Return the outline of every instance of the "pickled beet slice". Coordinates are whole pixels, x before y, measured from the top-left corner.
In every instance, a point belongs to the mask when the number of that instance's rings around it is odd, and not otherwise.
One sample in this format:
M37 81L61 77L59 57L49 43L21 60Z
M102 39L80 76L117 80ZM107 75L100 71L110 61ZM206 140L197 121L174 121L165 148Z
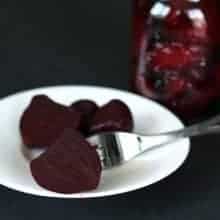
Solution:
M47 147L53 143L56 139L63 131L66 128L71 128L76 129L80 126L81 114L74 110L72 110L65 106L54 102L48 97L44 95L38 95L33 98L31 102L22 115L20 123L20 127L21 135L23 139L23 143L27 146L31 148L40 147Z
M98 105L94 102L90 100L84 99L85 100L80 100L73 103L70 108L77 111L81 113L82 117L81 123L80 125L80 129L83 134L86 135L88 134L89 127L90 121L91 123L92 118L97 110L98 110Z
M113 100L108 103L97 110L91 122L89 131L92 135L92 133L96 133L108 131L132 131L133 127L133 120L132 115L127 105L121 101L119 100Z
M172 7L172 8L169 13L165 20L166 29L164 30L169 38L178 41L188 43L198 43L200 44L209 43L210 40L208 32L208 26L206 18L204 15L202 10L196 10L197 16L196 18L195 15L195 10L189 9L189 8L185 10L179 10L179 8Z
M184 68L188 68L192 66L192 65L196 63L198 65L204 61L204 56L205 50L204 52L202 48L194 46L189 47L180 43L159 43L161 44L156 44L156 46L153 50L149 52L147 56L147 60L150 65L153 69L154 71L169 70L171 69L176 70L180 70Z
M165 98L171 99L169 98L173 98L185 92L187 88L187 83L188 81L182 77L170 77L167 81L166 87L165 88L167 97Z
M193 84L188 83L187 89L186 87L184 94L183 92L181 96L175 98L167 103L167 106L177 113L183 118L185 119L189 119L199 115L204 112L208 109L210 104L219 97L219 93L215 91L219 91L220 87L220 64L218 67L218 65L215 67L210 69L209 76L205 82L204 84L200 85Z
M100 181L101 173L101 163L98 155L95 148L88 143L79 132L75 131L72 129L66 129L61 136L57 139L55 143L51 145L49 149L44 153L37 158L31 161L30 167L32 175L38 184L42 187L54 192L61 193L69 194L74 193L96 189Z

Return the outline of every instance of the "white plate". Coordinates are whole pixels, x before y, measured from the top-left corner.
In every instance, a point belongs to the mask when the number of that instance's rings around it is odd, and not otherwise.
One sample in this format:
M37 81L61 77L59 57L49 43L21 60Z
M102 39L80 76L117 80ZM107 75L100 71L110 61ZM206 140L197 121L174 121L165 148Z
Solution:
M184 127L178 118L163 107L152 101L127 92L107 88L84 86L59 86L57 87L41 88L18 93L7 97L1 100L0 105L0 123L1 127L0 138L0 159L1 163L0 170L0 184L15 190L31 194L41 196L63 198L87 198L113 195L127 192L148 186L166 177L178 169L182 165L188 154L190 149L190 144L189 139L185 139L150 153L143 155L127 164L117 168L103 172L101 182L98 188L93 191L76 194L67 195L55 193L46 190L37 185L32 177L29 167L29 162L24 156L22 149L22 142L19 131L19 120L22 113L30 101L33 95L40 94L47 94L56 101L61 103L68 104L76 100L85 98L94 100L100 105L106 103L111 99L116 98L121 100L128 104L133 114L135 122L135 132L145 133L166 131Z

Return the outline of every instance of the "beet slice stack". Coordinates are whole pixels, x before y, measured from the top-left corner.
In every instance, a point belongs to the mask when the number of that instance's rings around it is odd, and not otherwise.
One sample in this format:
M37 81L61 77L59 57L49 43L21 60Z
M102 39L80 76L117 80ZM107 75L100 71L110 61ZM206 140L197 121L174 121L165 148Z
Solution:
M47 96L43 95L38 95L33 97L30 103L22 115L20 122L20 129L23 142L28 148L45 148L45 152L35 159L31 161L30 165L31 173L35 180L41 187L54 192L68 194L92 190L96 189L100 181L102 168L100 159L95 147L90 145L86 140L85 136L96 133L108 131L132 131L133 127L133 120L132 115L127 105L121 101L115 99L100 107L92 101L86 99L75 102L71 106L66 106L56 103Z

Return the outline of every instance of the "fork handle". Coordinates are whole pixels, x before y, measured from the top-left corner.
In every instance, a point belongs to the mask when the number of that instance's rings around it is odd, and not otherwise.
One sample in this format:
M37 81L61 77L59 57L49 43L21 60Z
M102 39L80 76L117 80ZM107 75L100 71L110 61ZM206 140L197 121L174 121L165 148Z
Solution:
M142 151L146 151L160 147L164 145L165 144L171 143L178 140L182 138L197 136L212 134L220 133L220 125L217 124L220 123L220 114L216 116L203 122L198 123L191 126L185 127L185 128L173 131L160 133L158 134L151 134L148 136L141 136L139 137L142 150ZM150 147L149 148L149 143L152 143Z
M188 137L198 136L210 134L219 133L220 131L220 125L217 123L220 123L220 115L217 115L217 116L203 122L198 123L191 126L185 127L185 128L173 131L162 133L160 135L172 136L177 138Z

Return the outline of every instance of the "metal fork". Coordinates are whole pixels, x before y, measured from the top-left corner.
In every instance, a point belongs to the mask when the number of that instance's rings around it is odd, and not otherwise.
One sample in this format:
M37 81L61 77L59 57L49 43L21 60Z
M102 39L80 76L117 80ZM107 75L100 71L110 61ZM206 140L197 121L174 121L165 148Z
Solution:
M102 133L89 137L88 140L91 144L97 145L97 151L100 157L104 169L108 169L125 163L148 151L155 150L175 141L185 138L189 137L205 135L209 134L220 133L220 126L216 123L220 123L220 114L206 121L199 123L193 125L185 128L173 131L156 134L150 134L145 136L133 133L123 132L108 132Z

